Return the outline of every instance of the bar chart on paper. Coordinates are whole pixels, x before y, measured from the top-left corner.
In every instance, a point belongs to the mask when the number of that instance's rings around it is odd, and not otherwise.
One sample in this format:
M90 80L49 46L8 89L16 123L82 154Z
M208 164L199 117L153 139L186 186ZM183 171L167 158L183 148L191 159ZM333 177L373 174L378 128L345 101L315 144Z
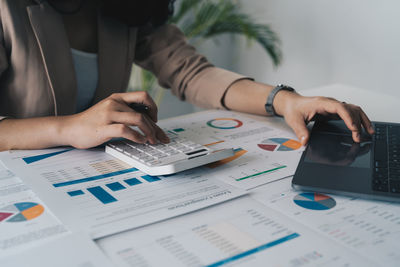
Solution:
M103 204L106 204L114 202L119 200L113 195L113 191L115 195L118 191L125 190L130 187L142 184L143 183L151 183L161 181L161 178L155 176L145 175L141 174L143 175L139 175L140 178L129 178L127 179L121 178L121 181L116 182L106 183L102 186L87 187L86 189L88 193L92 195L97 199ZM72 197L81 196L85 194L84 189L77 189L79 190L68 191L67 194ZM126 169L127 173L138 171L136 169ZM64 183L62 184L54 184L55 187L66 186ZM115 176L120 175L113 173L109 173ZM92 176L88 178L93 178ZM126 172L121 171L122 173Z
M244 194L244 192L221 182L209 175L205 176L198 172L187 172L177 175L165 177L150 176L105 153L102 149L81 150L75 149L49 149L40 151L14 152L13 158L5 160L24 180L39 196L42 200L49 204L49 208L68 226L72 229L84 229L94 238L137 227L175 216L224 201ZM3 218L9 214L1 214Z
M52 152L36 155L24 157L23 160L26 164L31 164L42 160L56 156L70 151L74 149L63 149L63 150Z
M52 182L53 187L58 188L65 188L68 195L73 198L77 198L89 195L93 197L103 204L107 204L118 201L118 191L125 190L130 187L146 183L152 183L160 180L162 178L145 175L137 170L115 159L111 159L103 160L99 158L85 166L75 166L71 168L63 168L56 171L49 171L43 174L47 180ZM24 157L21 159L28 165L51 159L51 163L58 163L57 157L68 152L74 153L74 149L62 149L62 150ZM73 179L77 177L83 178ZM96 186L92 185L96 182ZM69 188L75 188L72 190Z
M60 182L53 183L54 188L75 188L72 190L65 191L71 198L78 198L88 194L95 198L103 204L108 204L118 201L118 194L124 191L128 191L130 187L137 186L146 183L152 183L161 181L161 178L144 174L120 161L111 159L105 161L101 161L90 164L85 168L81 167L46 174L47 178L53 181L59 180ZM86 177L80 179L76 179L65 181L60 181L74 176L75 171L78 176L84 174ZM96 186L92 185L96 182Z

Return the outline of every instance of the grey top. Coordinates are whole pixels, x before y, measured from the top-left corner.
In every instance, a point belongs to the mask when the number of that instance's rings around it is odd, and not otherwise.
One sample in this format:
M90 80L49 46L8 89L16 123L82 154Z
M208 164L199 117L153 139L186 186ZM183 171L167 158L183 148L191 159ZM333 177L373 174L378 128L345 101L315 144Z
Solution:
M71 48L72 56L76 75L77 85L77 102L76 111L81 112L89 107L93 100L98 83L98 55L93 53L84 52Z

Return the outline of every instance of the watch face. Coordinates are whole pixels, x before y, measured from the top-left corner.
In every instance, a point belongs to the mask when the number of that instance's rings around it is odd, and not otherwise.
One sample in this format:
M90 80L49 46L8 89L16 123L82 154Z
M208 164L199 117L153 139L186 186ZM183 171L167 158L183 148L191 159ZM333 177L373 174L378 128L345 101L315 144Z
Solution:
M287 85L281 84L280 84L276 87L280 87L282 91L283 90L294 91L294 88L291 87Z

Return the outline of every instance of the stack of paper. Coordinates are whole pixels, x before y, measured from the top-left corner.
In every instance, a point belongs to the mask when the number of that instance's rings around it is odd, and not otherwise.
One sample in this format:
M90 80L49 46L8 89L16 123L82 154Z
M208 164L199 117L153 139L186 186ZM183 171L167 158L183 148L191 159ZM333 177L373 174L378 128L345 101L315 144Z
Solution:
M226 111L207 111L159 122L162 127L194 141L215 148L235 148L235 156L205 166L169 176L150 176L104 153L103 149L78 150L70 147L31 151L15 151L0 153L0 159L6 167L0 165L0 261L2 266L161 266L396 266L400 259L400 247L397 241L400 236L400 205L392 203L367 201L308 192L296 192L291 189L291 177L294 173L303 150L292 131L278 118L267 118Z

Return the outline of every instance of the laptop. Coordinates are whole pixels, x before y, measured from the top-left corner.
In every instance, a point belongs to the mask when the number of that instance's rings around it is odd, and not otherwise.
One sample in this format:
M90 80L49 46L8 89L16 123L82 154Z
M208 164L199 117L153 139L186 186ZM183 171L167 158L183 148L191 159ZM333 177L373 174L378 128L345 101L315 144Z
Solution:
M309 143L302 156L292 181L292 186L297 189L339 194L356 197L393 201L400 201L400 123L373 122L375 134L370 136L364 132L361 135L361 143L353 142L350 130L349 131L343 121L330 121L328 122L316 122L312 130Z

